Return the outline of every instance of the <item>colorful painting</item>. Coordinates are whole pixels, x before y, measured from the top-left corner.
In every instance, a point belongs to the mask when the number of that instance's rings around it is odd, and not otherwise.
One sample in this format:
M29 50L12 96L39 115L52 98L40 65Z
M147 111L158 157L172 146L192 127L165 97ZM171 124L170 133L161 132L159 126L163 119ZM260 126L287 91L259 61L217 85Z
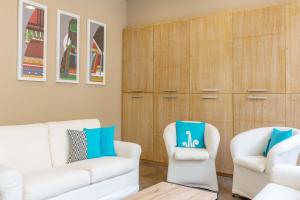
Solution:
M47 25L47 7L43 5L30 1L26 0L19 0L19 25L18 55L18 59L17 74L18 80L42 81L46 81L46 69L47 31L46 29Z
M88 48L87 46L88 51L87 58L88 58L87 63L87 83L90 84L94 84L105 85L105 65L106 61L105 57L106 49L106 25L102 23L91 20L88 20L88 28L87 26L88 32Z
M57 82L75 83L79 83L79 31L80 17L77 15L63 11L59 10L57 16L57 27L58 25L57 32Z

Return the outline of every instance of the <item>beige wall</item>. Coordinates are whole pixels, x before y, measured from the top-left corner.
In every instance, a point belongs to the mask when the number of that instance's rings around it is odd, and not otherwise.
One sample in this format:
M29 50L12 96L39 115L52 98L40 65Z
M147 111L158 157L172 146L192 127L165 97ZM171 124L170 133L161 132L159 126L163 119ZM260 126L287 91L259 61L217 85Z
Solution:
M268 4L272 4L287 1L285 0L128 0L127 9L127 22L129 26L135 25L139 25L161 21L168 20L172 20L185 17L189 17L203 15L213 12L225 10L264 5Z
M43 83L35 82L16 81L17 45L17 14L18 0L0 0L0 22L1 26L0 43L0 58L1 62L0 71L0 125L21 124L54 120L65 120L87 118L99 118L103 125L115 124L118 126L117 137L120 138L121 114L121 62L122 30L126 23L126 0L35 0L48 6L48 81ZM62 9L77 14L81 16L80 29L81 33L80 38L80 84L71 84L55 83L56 18L56 13L57 9ZM88 18L101 21L107 24L107 85L103 87L99 87L85 84L86 44L86 22Z

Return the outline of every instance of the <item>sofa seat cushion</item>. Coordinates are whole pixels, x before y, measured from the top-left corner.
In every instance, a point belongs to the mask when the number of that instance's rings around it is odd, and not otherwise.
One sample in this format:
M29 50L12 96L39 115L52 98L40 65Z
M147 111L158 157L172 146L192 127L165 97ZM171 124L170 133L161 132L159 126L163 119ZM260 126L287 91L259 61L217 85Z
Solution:
M120 175L125 174L135 169L134 160L129 158L119 157L100 157L102 158L97 158L80 161L68 164L66 167L74 169L79 169L89 171L91 175L91 182L94 183L101 182L101 181L116 177Z
M63 168L52 168L50 169L42 170L23 174L24 180L24 199L27 200L43 199L47 199L72 190L85 186L90 185L90 175L88 171L83 170Z
M261 172L261 173L265 171L266 167L266 163L267 159L263 156L243 156L245 157L240 157L234 160L234 164L238 165L253 171L257 172Z
M258 193L259 194L255 196L254 200L281 200L285 199L296 200L300 200L300 191L295 189L280 185L272 183L268 183L263 189L263 190Z
M207 150L203 148L186 148L176 147L174 155L176 160L208 160L209 158L209 154Z

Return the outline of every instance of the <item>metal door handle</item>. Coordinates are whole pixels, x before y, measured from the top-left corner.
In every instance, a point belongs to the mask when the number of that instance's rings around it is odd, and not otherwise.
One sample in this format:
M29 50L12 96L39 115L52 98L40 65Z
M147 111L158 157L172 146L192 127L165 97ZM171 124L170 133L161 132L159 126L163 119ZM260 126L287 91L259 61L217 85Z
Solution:
M268 89L249 89L246 91L251 92L268 92Z
M263 96L248 96L248 99L251 100L267 100L267 97Z

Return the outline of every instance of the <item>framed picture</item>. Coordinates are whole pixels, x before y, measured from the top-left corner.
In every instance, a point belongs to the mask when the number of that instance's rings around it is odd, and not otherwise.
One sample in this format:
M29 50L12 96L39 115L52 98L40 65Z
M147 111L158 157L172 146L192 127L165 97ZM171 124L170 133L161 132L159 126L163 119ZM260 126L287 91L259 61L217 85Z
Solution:
M27 0L19 0L18 28L18 51L17 74L17 80L40 81L46 81L46 74L47 52L47 6L40 4Z
M90 84L105 85L106 55L106 24L92 20L89 19L87 25L87 36L88 34L87 43L87 84Z
M59 10L58 9L57 16L57 38L56 73L56 82L75 83L79 83L79 41L80 31L79 33L80 17L74 14Z

